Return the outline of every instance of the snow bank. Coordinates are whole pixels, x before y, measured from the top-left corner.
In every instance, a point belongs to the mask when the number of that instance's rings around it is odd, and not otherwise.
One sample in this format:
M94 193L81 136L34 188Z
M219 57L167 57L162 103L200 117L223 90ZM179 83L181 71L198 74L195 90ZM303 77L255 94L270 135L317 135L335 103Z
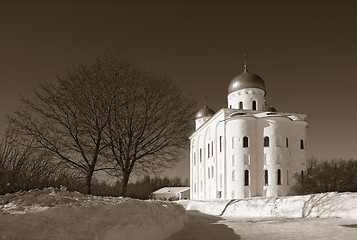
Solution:
M26 192L21 192L0 196L0 239L4 240L11 239L25 239L29 240L50 239L55 240L60 239L67 240L84 239L88 240L95 239L111 240L118 239L122 240L131 239L156 239L154 240L164 239L182 229L187 220L186 212L183 207L174 203L158 201L144 201L125 198L103 197L98 197L85 195L75 192L70 192L65 189L48 188L43 190L33 190Z
M218 201L205 201L183 200L177 202L184 206L186 210L197 210L203 213L228 217L285 217L290 218L313 217L325 218L330 217L335 217L347 219L357 219L357 193L341 193L332 192L328 193L317 194L298 196L292 196L273 198L258 198L242 199Z

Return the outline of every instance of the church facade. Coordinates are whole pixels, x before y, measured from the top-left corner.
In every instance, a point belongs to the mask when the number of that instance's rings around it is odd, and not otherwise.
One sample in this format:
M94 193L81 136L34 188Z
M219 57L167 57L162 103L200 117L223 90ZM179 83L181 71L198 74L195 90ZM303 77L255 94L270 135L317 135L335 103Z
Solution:
M215 112L206 105L198 111L195 117L196 130L190 137L190 193L191 199L201 200L216 199L229 199L255 197L259 196L268 197L286 196L292 193L291 187L296 183L295 174L302 174L306 167L306 131L307 125L306 114L279 112L265 103L265 84L262 78L255 74L248 72L245 64L243 73L235 77L228 86L228 107Z

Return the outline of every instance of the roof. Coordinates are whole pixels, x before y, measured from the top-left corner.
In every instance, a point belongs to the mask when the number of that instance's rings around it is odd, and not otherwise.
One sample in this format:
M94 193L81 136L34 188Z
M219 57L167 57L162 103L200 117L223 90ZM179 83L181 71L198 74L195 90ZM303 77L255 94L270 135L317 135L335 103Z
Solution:
M215 111L208 107L206 103L203 108L202 108L196 113L195 118L196 119L204 117L210 117L214 115L215 113Z
M165 187L163 188L162 188L153 192L153 194L165 194L170 193L174 194L179 193L186 191L190 189L190 187Z
M267 105L270 111L265 110L265 111L246 110L240 109L221 108L216 114L203 124L190 135L189 139L191 139L197 134L204 129L216 118L221 116L221 120L219 121L228 121L233 120L237 118L246 118L244 117L259 119L265 118L265 119L281 117L279 118L286 118L292 121L307 121L306 119L308 115L306 114L296 113L282 112L278 112L272 107L268 105ZM223 118L222 116L223 113Z
M265 92L265 84L262 78L256 74L248 72L247 68L245 66L244 72L234 78L233 79L230 83L228 87L228 94L241 89L252 88L257 88L261 89Z

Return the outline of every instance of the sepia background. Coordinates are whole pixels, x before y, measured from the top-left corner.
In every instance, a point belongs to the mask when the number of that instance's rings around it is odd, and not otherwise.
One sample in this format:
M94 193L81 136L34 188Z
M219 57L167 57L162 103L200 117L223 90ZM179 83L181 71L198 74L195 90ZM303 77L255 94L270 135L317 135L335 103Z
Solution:
M70 67L78 63L90 63L96 57L111 51L133 59L140 64L164 74L168 74L184 91L192 94L197 99L197 110L204 105L204 96L208 96L207 103L215 111L227 106L227 88L230 81L243 71L243 55L248 54L248 69L264 78L267 91L267 102L281 112L309 113L308 122L307 141L308 157L316 157L320 159L345 158L356 158L357 150L355 137L357 133L356 118L357 88L356 68L357 44L357 2L347 1L288 2L278 1L260 2L236 1L185 1L179 2L149 1L131 2L109 1L39 1L37 2L0 2L0 128L2 132L6 127L6 114L10 114L19 107L19 94L30 97L32 93L32 89L38 81L53 81ZM163 175L189 177L189 160L188 156L173 169L165 171Z

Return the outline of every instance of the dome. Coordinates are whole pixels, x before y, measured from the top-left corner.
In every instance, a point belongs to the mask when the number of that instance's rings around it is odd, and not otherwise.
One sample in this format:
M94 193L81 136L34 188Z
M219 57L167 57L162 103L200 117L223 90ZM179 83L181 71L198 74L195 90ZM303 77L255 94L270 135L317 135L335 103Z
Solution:
M245 68L243 73L235 77L230 83L228 87L228 94L241 89L250 88L258 88L263 90L264 92L265 90L265 84L262 78L259 76L253 73L247 72L249 71Z
M214 115L215 113L215 111L211 109L205 104L205 106L198 111L195 116L195 119L206 117L210 117Z

